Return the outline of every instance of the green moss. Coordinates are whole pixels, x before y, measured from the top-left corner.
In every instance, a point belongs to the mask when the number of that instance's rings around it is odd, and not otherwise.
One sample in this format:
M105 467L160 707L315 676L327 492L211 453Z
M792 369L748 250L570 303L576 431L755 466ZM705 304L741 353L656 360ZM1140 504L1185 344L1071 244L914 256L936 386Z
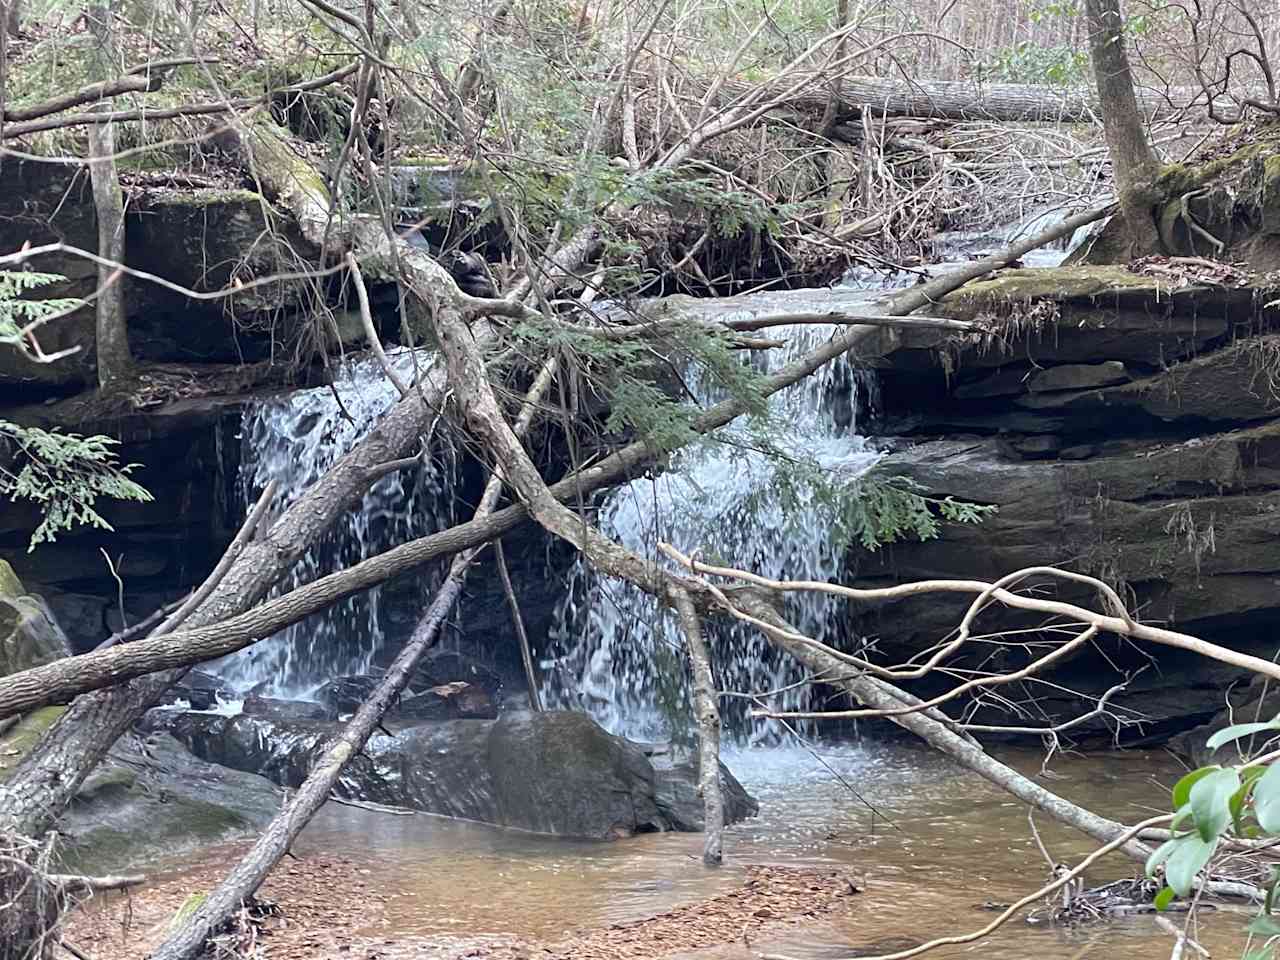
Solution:
M179 929L207 900L208 892L197 892L188 896L175 913L170 922L170 929Z
M25 588L7 560L0 559L0 597L16 598L25 595Z
M66 710L66 706L52 706L39 709L27 715L6 735L0 741L0 782L6 780L11 772L41 737Z
M228 189L205 189L177 192L158 197L150 201L151 205L157 207L166 206L179 207L206 208L219 205L240 205L249 204L254 205L264 202L260 194L251 190L240 188Z
M942 299L947 316L970 315L999 304L1040 300L1061 301L1090 298L1120 291L1135 291L1150 290L1154 296L1158 289L1157 281L1131 272L1123 265L1067 266L1043 269L1004 270L992 279L972 282Z

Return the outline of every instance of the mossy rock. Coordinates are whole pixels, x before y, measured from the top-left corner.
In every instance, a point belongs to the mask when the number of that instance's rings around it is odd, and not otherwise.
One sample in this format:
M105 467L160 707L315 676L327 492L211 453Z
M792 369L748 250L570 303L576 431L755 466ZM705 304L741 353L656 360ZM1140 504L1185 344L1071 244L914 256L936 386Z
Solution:
M0 559L0 598L13 598L24 596L26 592L22 583L8 561Z
M1004 270L992 278L972 282L942 299L940 311L941 315L957 319L972 319L985 313L1004 314L1013 306L1042 301L1062 302L1076 300L1114 299L1117 294L1134 295L1138 298L1149 297L1153 300L1168 296L1168 291L1161 288L1154 279L1137 274L1120 265L1074 265L1051 268Z
M67 708L63 706L47 706L39 709L24 716L19 723L0 739L0 783L5 780L44 733L60 718Z
M257 832L276 814L280 793L266 780L253 774L234 771L198 760L169 735L155 735L144 741L131 734L118 742L111 755L82 786L59 826L68 841L64 853L69 866L90 871L112 871L159 860L196 848Z
M45 602L39 597L30 595L8 596L0 594L0 676L6 676L69 656L71 651L67 638Z

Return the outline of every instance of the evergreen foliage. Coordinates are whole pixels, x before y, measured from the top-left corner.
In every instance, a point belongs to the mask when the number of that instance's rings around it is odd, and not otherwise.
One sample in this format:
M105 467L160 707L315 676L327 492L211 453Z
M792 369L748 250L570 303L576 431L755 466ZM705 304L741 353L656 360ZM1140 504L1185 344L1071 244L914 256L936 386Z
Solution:
M22 426L0 419L0 438L16 455L13 466L0 461L0 492L13 501L26 500L35 503L43 513L43 519L33 532L29 544L29 552L42 542L53 542L58 534L81 524L109 531L114 529L94 508L99 497L150 503L153 498L149 492L129 477L136 464L118 465L113 448L119 441L101 435L89 437Z
M41 543L54 541L58 533L82 524L109 531L113 529L95 508L98 497L143 502L152 501L152 495L128 476L137 465L118 465L113 448L119 442L107 436L84 436L23 426L0 419L0 493L14 502L25 500L37 504L44 517L33 532L29 544L29 552ZM57 275L32 272L0 271L0 347L7 345L22 349L23 328L75 308L81 302L67 297L44 300L20 300L21 294L65 279Z
M23 294L65 280L60 275L28 271L0 270L0 345L11 345L26 353L23 330L46 322L81 305L82 301L74 298L56 298L41 300L22 299Z

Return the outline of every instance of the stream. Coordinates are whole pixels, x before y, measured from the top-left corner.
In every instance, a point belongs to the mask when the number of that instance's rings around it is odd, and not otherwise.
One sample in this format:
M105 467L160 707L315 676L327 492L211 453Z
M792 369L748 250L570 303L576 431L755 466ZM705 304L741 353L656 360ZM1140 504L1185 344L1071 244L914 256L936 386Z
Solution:
M388 898L381 922L360 932L413 948L412 956L433 957L435 950L514 937L553 940L576 931L636 920L740 886L743 864L841 866L858 876L862 888L847 919L803 922L786 931L784 941L752 944L809 960L889 952L931 938L979 929L997 915L982 904L1012 902L1046 882L1049 874L1028 827L1026 808L999 789L929 750L904 743L867 743L863 746L775 747L726 753L726 762L761 803L760 815L726 830L724 867L710 870L700 863L702 837L696 834L648 834L617 842L571 841L425 815L393 816L335 804L325 806L295 845L296 855L334 854L368 866ZM943 948L929 955L945 959L977 955L993 960L1097 960L1168 957L1173 940L1147 914L1071 928L1032 924L1019 917L975 944ZM1054 757L1048 785L1073 800L1130 823L1148 815L1180 774L1180 767L1160 751ZM1228 909L1203 915L1197 937L1219 958L1241 955L1245 915ZM1036 826L1054 858L1072 863L1094 848L1089 840L1039 816ZM1134 875L1133 864L1112 856L1086 877L1087 886ZM1040 771L1042 753L1022 749L1000 757L1030 775ZM740 944L693 952L690 957L758 957Z

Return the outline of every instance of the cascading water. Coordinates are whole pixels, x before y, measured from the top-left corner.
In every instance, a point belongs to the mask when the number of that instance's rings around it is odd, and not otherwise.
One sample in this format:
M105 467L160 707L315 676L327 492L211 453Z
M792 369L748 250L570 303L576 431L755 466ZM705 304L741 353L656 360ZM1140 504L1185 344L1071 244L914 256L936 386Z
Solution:
M880 456L857 431L858 416L875 407L875 377L854 368L846 355L770 400L771 418L789 428L791 435L773 443L785 455L782 460L751 451L752 439L743 428L730 429L718 442L683 452L660 476L636 480L610 493L600 505L599 524L605 533L643 556L657 557L656 542L669 541L680 550L777 579L840 580L845 556L832 545L833 506L811 498L784 504L776 494L787 451L852 480L873 466ZM544 662L550 704L590 711L607 730L642 739L686 736L690 720L690 694L683 644L673 617L642 592L625 583L601 577L579 558L571 571ZM819 708L820 690L807 683L800 665L776 652L753 627L717 620L707 624L718 689L743 693L770 693L769 706L789 711ZM843 603L815 594L788 596L786 616L804 634L838 644L843 640ZM1067 210L1046 210L997 233L940 236L939 252L963 259L986 245L997 249L1063 221ZM788 733L778 722L750 717L751 700L722 697L720 704L726 732L741 742L774 742ZM787 347L768 352L766 363L773 370L809 352L833 334L827 325L799 325L772 332ZM866 291L868 301L916 280L916 274L857 271L842 286ZM1063 249L1038 251L1024 260L1036 266L1055 266L1088 232L1082 227Z
M662 475L633 481L607 495L597 519L604 533L641 555L656 557L658 540L775 578L838 580L844 560L831 535L834 508L800 489L798 502L783 502L781 471L789 470L788 456L851 480L865 471L880 457L856 431L858 414L873 406L875 381L844 357L770 399L770 421L785 428L785 435L769 437L775 456L759 452L749 424L725 431L716 440L682 452ZM570 574L566 594L560 603L546 663L548 699L554 705L588 710L610 731L644 739L682 736L690 709L682 642L670 612L661 612L651 597L628 584L601 577L579 558ZM723 690L775 693L769 704L791 710L810 706L815 695L798 663L777 653L755 630L742 624L708 623L718 687ZM789 597L787 615L792 624L809 635L830 640L841 634L842 605L818 594ZM832 326L820 324L781 327L770 335L787 343L764 359L769 372L813 350L832 335ZM786 732L777 722L751 719L749 700L721 700L726 731L740 739L768 743ZM703 400L718 400L703 384Z
M399 398L395 388L372 357L346 364L332 386L302 390L246 408L241 423L242 454L239 483L246 505L253 504L273 478L280 483L271 512L281 513L373 427L380 416ZM270 639L223 659L215 669L241 692L253 688L268 696L304 697L328 678L366 672L387 640L379 587L351 597L278 633ZM339 519L326 535L310 547L276 590L278 594L361 560L401 542L447 527L452 521L452 454L444 453L446 463L430 461L414 471L396 471L377 481L365 495L360 505ZM430 353L401 351L391 354L392 363L406 380L431 362Z

